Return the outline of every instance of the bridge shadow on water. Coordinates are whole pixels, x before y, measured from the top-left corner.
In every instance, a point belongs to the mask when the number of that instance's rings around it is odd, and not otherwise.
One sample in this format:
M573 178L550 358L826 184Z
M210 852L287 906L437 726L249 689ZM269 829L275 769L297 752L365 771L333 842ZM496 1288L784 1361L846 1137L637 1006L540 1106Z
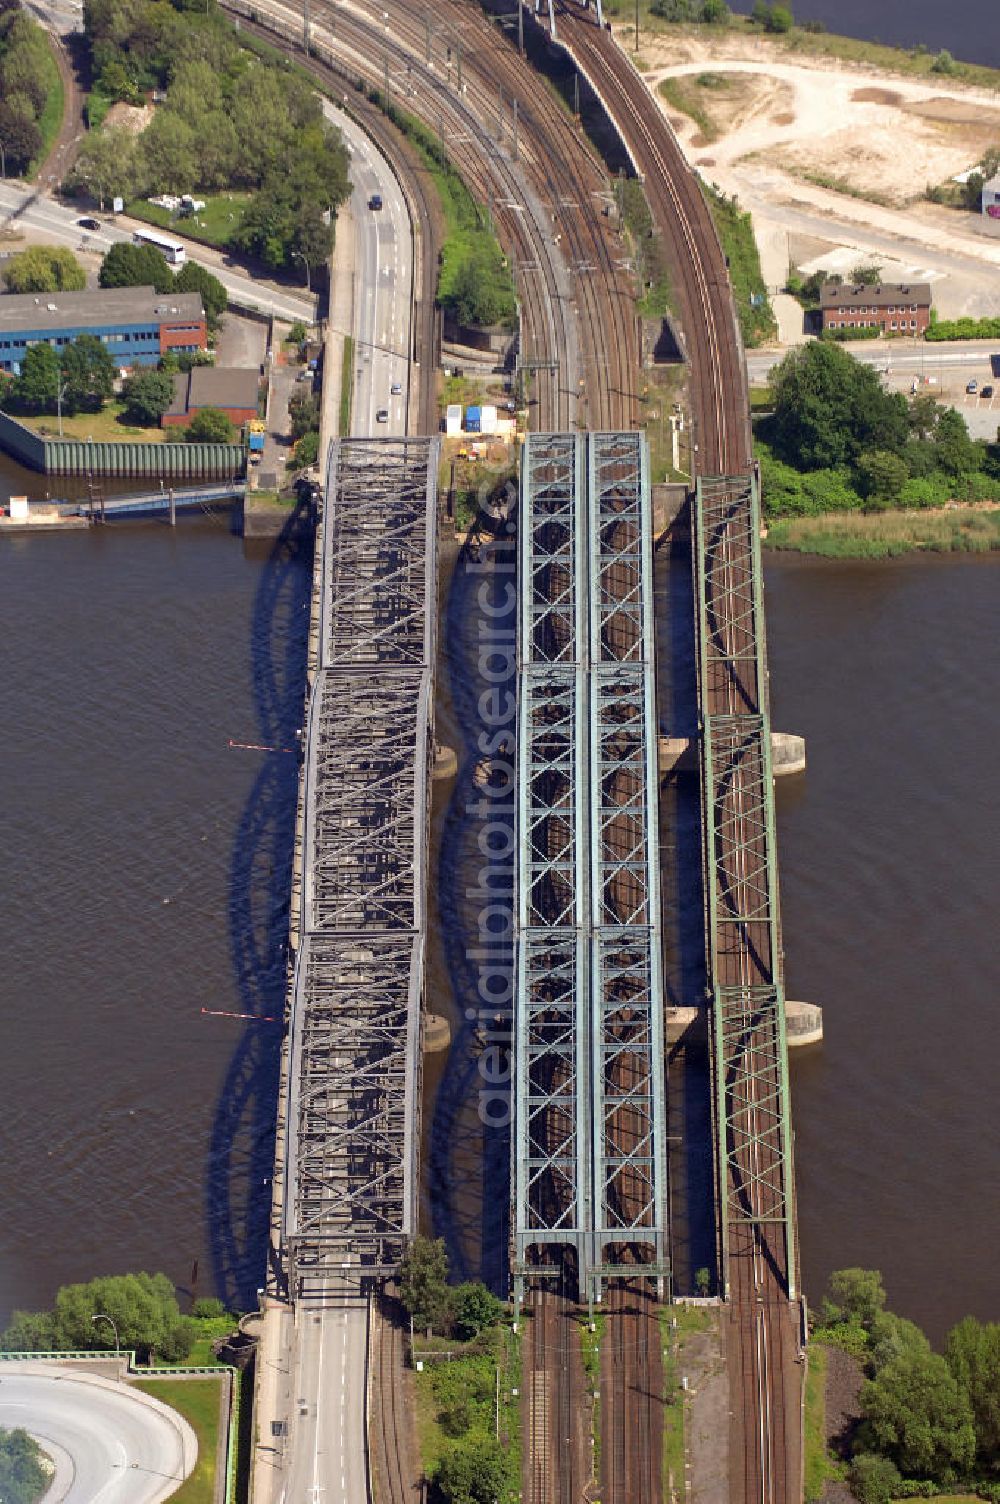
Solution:
M514 717L505 723L484 720L481 696L496 690L500 705L513 704L516 684L513 646L515 607L498 611L513 575L514 539L505 533L493 548L496 572L483 566L492 546L485 538L480 559L466 545L457 563L446 602L441 637L452 702L458 773L442 828L436 873L439 934L435 939L452 998L452 1042L432 1109L429 1138L429 1198L433 1234L445 1240L453 1278L482 1280L504 1295L507 1291L510 1160L509 1000L486 1003L480 991L485 972L509 990L513 957L509 937L513 913L514 820L512 795L505 787L514 756ZM505 632L511 633L510 672L502 677L503 654L491 661L489 676L483 674L483 640L506 646Z
M230 1309L251 1310L265 1275L288 947L289 902L299 759L292 752L261 753L263 761L248 798L235 836L230 865L228 923L238 1011L260 1021L247 1022L228 1068L214 1116L207 1161L205 1209L214 1288ZM295 507L265 561L252 607L250 653L257 740L266 747L295 749L295 735L303 720L313 540L312 516L308 503Z

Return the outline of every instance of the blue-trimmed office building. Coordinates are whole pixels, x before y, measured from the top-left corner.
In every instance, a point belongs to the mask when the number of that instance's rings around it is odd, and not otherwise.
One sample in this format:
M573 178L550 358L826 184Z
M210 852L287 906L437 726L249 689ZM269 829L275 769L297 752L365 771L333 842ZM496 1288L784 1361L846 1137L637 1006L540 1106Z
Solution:
M207 325L200 293L157 293L151 286L90 291L0 295L0 372L17 377L27 349L33 344L48 343L58 350L81 334L91 334L102 340L119 369L156 365L164 351L189 352L207 348Z

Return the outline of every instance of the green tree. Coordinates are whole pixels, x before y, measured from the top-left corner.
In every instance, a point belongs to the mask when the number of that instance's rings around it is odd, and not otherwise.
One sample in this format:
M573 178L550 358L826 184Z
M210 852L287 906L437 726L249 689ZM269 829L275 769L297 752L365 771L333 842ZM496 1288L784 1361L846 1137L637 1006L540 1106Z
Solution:
M896 502L909 476L909 471L905 460L897 454L883 450L873 450L860 455L857 465L863 495L874 503L889 507Z
M9 1430L0 1428L0 1499L5 1504L33 1504L43 1496L51 1477L43 1465L41 1447L24 1429Z
M146 368L138 371L123 382L122 395L125 404L124 415L128 422L143 426L152 426L157 424L172 402L174 390L173 376L167 371Z
M728 25L731 19L731 12L725 0L703 0L700 18L703 23L707 24Z
M180 1314L172 1282L163 1274L140 1273L99 1278L88 1283L64 1286L57 1293L54 1316L57 1346L70 1349L106 1348L109 1340L108 1323L92 1321L98 1313L108 1315L115 1323L121 1347L135 1349L141 1361L147 1361L152 1354L178 1353L178 1331L191 1335L191 1326Z
M950 1331L946 1340L945 1355L950 1369L971 1405L976 1435L977 1458L984 1467L994 1470L1000 1465L1000 1325L995 1323L983 1324L973 1317L967 1317Z
M911 431L921 440L934 436L941 411L935 396L929 392L919 392L910 398L908 420Z
M10 258L4 267L3 279L8 290L13 293L36 293L73 290L85 290L87 274L68 248L54 246L38 245L30 248Z
M435 1476L437 1487L447 1504L495 1504L504 1492L507 1481L507 1464L501 1444L493 1438L476 1435L467 1440L453 1443L442 1455Z
M880 1271L857 1267L850 1267L832 1272L821 1310L823 1323L856 1322L869 1330L885 1306L886 1296Z
M853 283L866 286L878 286L882 279L882 267L877 264L860 263L851 271L849 280Z
M937 464L940 469L953 478L957 478L980 468L982 453L970 436L966 422L960 413L950 407L940 413L935 433L934 441Z
M184 440L189 443L217 443L226 444L234 442L234 431L233 424L225 413L216 408L207 407L197 412L184 431Z
M320 402L313 392L300 395L294 395L289 401L289 414L291 425L291 437L297 441L312 429L318 432L320 420Z
M962 186L962 196L965 207L975 212L980 212L982 207L982 191L985 180L981 171L973 170L969 174L965 182Z
M21 365L21 369L13 384L13 395L17 403L30 411L38 412L55 411L57 406L57 397L61 381L59 357L55 349L47 344L36 344L28 347Z
M135 138L122 127L107 126L86 133L69 178L69 185L83 190L97 200L102 210L115 195L128 199L134 196L137 184Z
M881 1311L872 1319L870 1327L870 1361L872 1370L876 1373L890 1362L906 1354L925 1354L931 1351L930 1344L923 1330L915 1322L890 1312Z
M9 1324L0 1337L0 1351L39 1352L52 1350L56 1345L54 1320L51 1312L34 1312L15 1310Z
M851 1491L860 1504L887 1504L898 1495L901 1479L899 1471L891 1459L873 1454L862 1454L855 1458L851 1465L849 1477Z
M832 342L817 341L788 353L771 378L775 409L766 434L779 458L801 469L810 470L853 464L863 451L877 449L899 452L905 444L908 432L906 399L900 394L884 392L878 374Z
M931 65L931 73L950 75L957 71L957 65L953 56L947 49L941 49L936 55Z
M976 1441L971 1403L942 1356L934 1353L908 1352L886 1364L873 1380L865 1381L859 1397L863 1420L859 1433L861 1451L875 1451L889 1457L904 1475L949 1482L969 1471L975 1457Z
M136 244L126 241L120 241L113 244L104 257L98 275L100 286L106 288L152 285L157 292L162 293L174 289L174 275L161 252L153 246Z
M6 170L9 176L26 171L30 164L40 151L42 139L31 105L23 96L9 96L0 98L0 142L4 147Z
M433 1240L418 1236L412 1242L402 1260L399 1283L400 1299L417 1326L428 1328L442 1325L448 1314L450 1305L450 1292L447 1284L448 1262L444 1240Z
M695 1272L695 1282L697 1294L703 1298L707 1297L710 1292L712 1280L711 1271L707 1266L702 1266Z
M508 322L512 316L514 305L508 282L502 268L496 265L493 258L481 255L467 257L457 271L448 296L448 302L459 322L463 324L486 327Z
M184 119L168 110L156 111L150 125L143 131L138 144L137 173L144 193L188 193L198 180L198 148L194 130Z
M217 328L228 306L228 295L223 284L201 264L188 260L176 275L174 286L178 292L200 292L210 328Z
M503 1314L503 1304L482 1282L465 1282L456 1287L452 1294L453 1317L460 1336L465 1339L474 1338L482 1330L497 1323Z
M108 349L99 338L90 334L81 334L63 349L61 361L64 386L63 406L69 413L81 411L98 412L112 395L116 376L116 367Z
M791 30L794 20L792 12L789 7L779 4L774 4L770 8L765 25L768 32L775 33L786 33Z
M294 453L294 463L297 468L304 469L315 464L318 456L319 444L319 434L317 430L311 428L301 436L295 444Z

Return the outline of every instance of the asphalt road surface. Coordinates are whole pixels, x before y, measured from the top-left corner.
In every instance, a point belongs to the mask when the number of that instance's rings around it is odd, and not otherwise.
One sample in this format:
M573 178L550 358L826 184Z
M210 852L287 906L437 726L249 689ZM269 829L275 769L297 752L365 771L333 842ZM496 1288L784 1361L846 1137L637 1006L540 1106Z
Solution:
M103 255L115 241L130 240L134 229L151 228L121 217L112 225L99 213L96 217L102 222L100 231L84 231L76 224L79 217L89 217L89 211L67 208L19 182L0 182L0 227L20 228L42 234L51 242ZM315 318L315 299L302 293L285 292L223 265L221 253L192 242L185 242L190 257L206 266L223 284L234 301L289 321L301 319L308 323ZM19 242L7 241L3 248L12 254L24 248ZM183 242L183 236L174 229L170 234Z
M408 394L408 355L412 269L412 231L402 192L390 167L364 132L347 117L324 102L326 116L340 128L351 154L352 214L356 228L356 288L353 335L354 345L352 436L405 434ZM368 208L374 194L382 196L381 211ZM384 424L377 420L379 410L388 413ZM393 395L393 384L401 389Z
M193 1466L197 1455L195 1437L181 1417L147 1401L147 1397L126 1385L52 1366L6 1363L0 1375L0 1427L23 1428L34 1436L57 1465L55 1480L46 1497L46 1504L155 1504L170 1497Z
M322 1295L298 1300L292 1321L283 1324L284 1342L273 1364L273 1380L259 1417L261 1434L273 1440L270 1466L259 1474L259 1504L368 1504L366 1410L368 1355L368 1302L331 1289ZM351 434L356 437L402 435L406 430L413 246L410 221L400 188L388 163L355 123L325 103L326 116L341 129L351 153L352 219L356 231L353 323L354 353ZM369 199L375 193L382 195L382 210L369 210ZM387 421L378 422L378 410L387 411Z
M326 1304L300 1302L296 1310L295 1384L293 1390L295 1409L289 1428L287 1485L282 1496L287 1501L306 1501L310 1504L366 1504L368 1497L366 1460L367 1448L365 1405L367 1377L367 1303L337 1300Z

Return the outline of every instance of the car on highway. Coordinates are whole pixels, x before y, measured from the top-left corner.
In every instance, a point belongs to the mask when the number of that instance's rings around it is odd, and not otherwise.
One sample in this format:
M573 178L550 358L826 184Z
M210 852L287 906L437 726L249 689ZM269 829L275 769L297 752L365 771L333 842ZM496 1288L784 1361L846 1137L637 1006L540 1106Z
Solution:
M994 389L992 385L988 384L983 386L979 394L981 398L986 398L991 399L994 393Z
M966 390L966 394L975 394L978 389L978 381L974 378L967 383Z
M398 381L394 381L391 385L390 391L392 396L398 396L402 394L402 384Z
M87 216L78 219L76 223L80 228L91 231L96 231L100 229L101 225L100 221L95 218Z
M383 207L383 200L381 194L375 193L370 196L368 203L369 211L381 211Z
M387 423L389 419L389 413L387 408L379 408L376 413L376 420L378 424Z

